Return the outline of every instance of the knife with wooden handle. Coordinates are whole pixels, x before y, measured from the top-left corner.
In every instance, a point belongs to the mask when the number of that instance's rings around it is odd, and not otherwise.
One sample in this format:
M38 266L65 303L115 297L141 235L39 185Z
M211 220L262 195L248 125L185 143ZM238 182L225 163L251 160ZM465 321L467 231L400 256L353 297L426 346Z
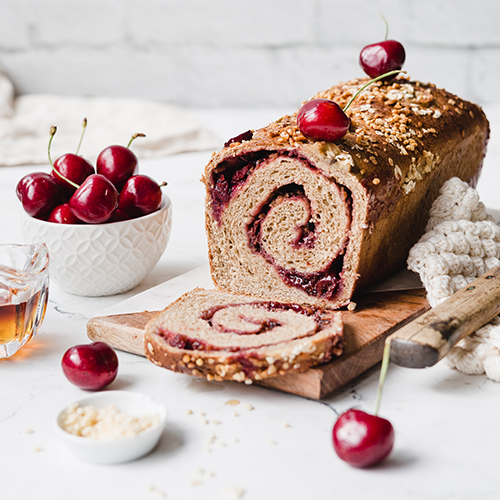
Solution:
M425 368L433 365L443 358L456 343L460 340L483 326L500 313L500 266L497 266L478 278L437 306L424 313L391 335L387 340L391 342L390 351L390 359L398 365L413 368Z

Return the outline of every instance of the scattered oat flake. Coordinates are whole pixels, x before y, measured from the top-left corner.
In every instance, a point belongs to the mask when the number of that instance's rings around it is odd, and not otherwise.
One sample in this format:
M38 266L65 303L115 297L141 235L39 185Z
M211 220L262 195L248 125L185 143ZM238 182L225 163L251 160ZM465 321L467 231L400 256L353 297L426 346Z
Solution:
M187 414L185 415L192 415L193 413L194 412L190 409L187 409L185 413Z
M40 446L35 446L33 449L34 452L38 452L42 451L42 447Z
M33 429L29 428L25 430L25 432L26 434L30 434L34 433Z
M202 417L206 415L206 413L202 411L200 412L200 416L202 416Z
M216 425L220 425L221 423L221 421L219 420L212 420L212 424Z
M271 439L269 441L270 446L271 445L276 445L277 443L275 440Z
M250 411L254 410L254 406L250 404L247 404L245 407L246 410Z
M232 400L228 400L225 404L225 405L236 406L234 405L239 405L240 403L240 401L236 399L230 399Z
M213 443L215 441L216 437L216 435L214 434L212 434L206 438L205 442L208 444Z
M282 425L285 427L290 428L291 426L290 424L286 422L282 422Z
M232 415L233 417L237 417L240 415L236 412L232 412L231 416Z
M148 489L152 492L157 494L158 495L163 498L165 498L167 497L166 493L162 490L153 485L150 485Z
M191 486L198 486L204 483L199 479L193 479L190 483Z
M202 418L201 420L202 424L206 425L210 422L205 418Z
M231 496L231 498L237 499L243 497L246 491L242 488L237 486L232 486L226 488L227 493Z

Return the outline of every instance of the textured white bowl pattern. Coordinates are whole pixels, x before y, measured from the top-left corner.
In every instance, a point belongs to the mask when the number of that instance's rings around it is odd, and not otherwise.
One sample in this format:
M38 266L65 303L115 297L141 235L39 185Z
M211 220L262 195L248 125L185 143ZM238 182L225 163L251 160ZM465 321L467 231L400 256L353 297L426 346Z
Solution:
M171 231L172 217L172 208L169 196L163 195L162 207L156 212L143 217L127 221L95 225L70 225L51 223L32 218L24 213L22 219L24 239L29 243L45 243L49 249L50 263L50 278L68 293L84 296L101 296L118 294L131 289L138 285L154 267L166 248Z

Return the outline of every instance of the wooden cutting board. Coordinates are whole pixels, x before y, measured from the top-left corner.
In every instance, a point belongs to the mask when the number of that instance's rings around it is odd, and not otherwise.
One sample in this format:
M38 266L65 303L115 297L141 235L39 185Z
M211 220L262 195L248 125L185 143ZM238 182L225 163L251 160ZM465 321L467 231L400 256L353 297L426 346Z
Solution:
M382 360L385 338L427 310L429 306L424 289L412 289L401 291L388 291L365 294L358 298L356 310L343 312L345 348L342 356L326 364L302 373L293 373L268 379L258 384L268 387L290 393L316 399L321 399L353 379ZM93 318L87 324L88 337L94 341L103 341L117 349L144 356L143 337L145 325L157 311L140 311L131 313L107 315ZM165 307L172 300L164 301Z

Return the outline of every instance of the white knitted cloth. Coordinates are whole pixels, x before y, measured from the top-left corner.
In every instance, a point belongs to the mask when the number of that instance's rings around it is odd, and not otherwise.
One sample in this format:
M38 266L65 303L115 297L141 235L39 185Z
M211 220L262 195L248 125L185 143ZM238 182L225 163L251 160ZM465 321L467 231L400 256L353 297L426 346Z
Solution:
M500 228L486 210L476 190L457 178L452 178L443 185L439 196L432 205L426 232L419 241L410 251L407 263L409 268L420 275L421 280L425 287L429 303L433 308L458 290L500 263ZM460 341L450 352L447 358L450 365L467 374L486 374L488 378L500 382L500 315L473 334Z

